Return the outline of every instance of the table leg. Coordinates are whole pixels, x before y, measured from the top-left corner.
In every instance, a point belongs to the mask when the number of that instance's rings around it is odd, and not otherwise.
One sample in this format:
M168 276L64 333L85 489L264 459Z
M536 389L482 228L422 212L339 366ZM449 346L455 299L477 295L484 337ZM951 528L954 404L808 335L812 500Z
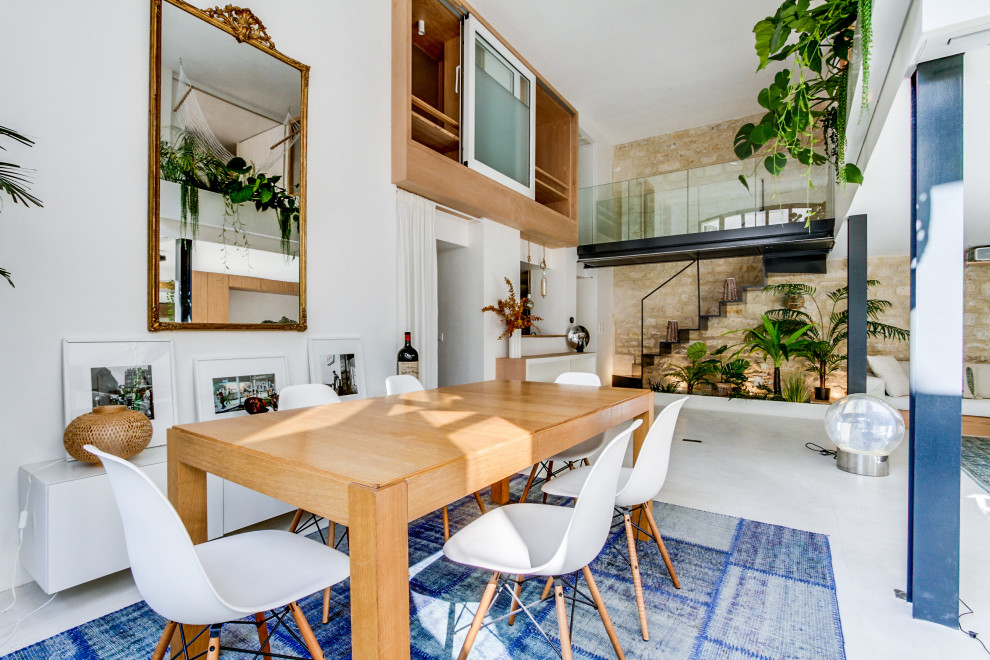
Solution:
M204 471L180 462L175 454L179 453L170 449L167 453L167 478L169 499L183 522L194 545L207 541L207 496L206 475ZM209 636L205 634L188 647L189 657L206 652L208 648ZM186 640L191 640L201 631L203 627L183 626ZM172 637L172 649L181 649L182 645L178 630Z
M633 456L634 464L638 457L649 430L654 420L654 410L652 404L647 411L634 418L644 422L633 432ZM642 509L638 507L633 511L632 520L638 527L635 531L635 540L640 541L646 541L650 540L650 536L641 530L648 529L648 521Z
M510 503L510 482L511 478L506 478L491 485L491 500L493 504L504 505Z
M378 490L351 483L348 492L350 561L351 567L350 584L353 660L404 660L410 658L408 547L408 495L405 481Z

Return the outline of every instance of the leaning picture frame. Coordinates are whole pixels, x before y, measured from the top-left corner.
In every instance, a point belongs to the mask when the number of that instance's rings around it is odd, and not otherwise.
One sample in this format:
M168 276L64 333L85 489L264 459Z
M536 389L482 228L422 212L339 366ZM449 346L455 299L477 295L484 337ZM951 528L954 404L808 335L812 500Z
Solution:
M194 359L194 387L198 422L235 417L248 414L244 407L247 398L258 397L270 411L278 392L288 384L288 366L286 355L231 357L200 357Z
M64 426L80 415L93 411L94 407L104 405L123 405L146 414L152 423L153 433L149 446L166 445L168 428L177 423L175 383L171 340L64 340L62 345Z
M311 383L320 383L328 385L337 393L341 400L360 399L368 396L364 375L364 357L360 337L336 337L334 338L309 338L308 347Z

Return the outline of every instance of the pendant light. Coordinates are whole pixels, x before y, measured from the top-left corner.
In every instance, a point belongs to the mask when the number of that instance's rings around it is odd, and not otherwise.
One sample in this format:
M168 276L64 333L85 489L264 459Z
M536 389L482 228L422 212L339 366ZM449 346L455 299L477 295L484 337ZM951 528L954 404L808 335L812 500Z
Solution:
M543 258L540 264L541 272L542 270L541 285L541 297L546 298L548 294L548 281L546 273L547 266L546 263L546 248L544 243L543 250Z

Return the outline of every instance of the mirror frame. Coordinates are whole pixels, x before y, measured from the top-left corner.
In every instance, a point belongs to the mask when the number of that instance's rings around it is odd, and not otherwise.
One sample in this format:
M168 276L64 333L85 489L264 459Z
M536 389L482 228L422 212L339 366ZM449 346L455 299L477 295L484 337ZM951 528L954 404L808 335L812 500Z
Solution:
M248 9L230 6L201 10L181 0L152 0L149 127L149 155L148 314L149 331L191 330L274 330L305 331L307 327L306 292L307 149L308 115L308 84L310 67L277 51L261 20ZM223 31L239 42L248 44L298 70L300 74L300 123L299 148L300 152L299 233L299 318L298 323L186 323L160 320L159 289L160 265L159 260L160 238L160 171L159 144L161 137L161 64L162 14L163 2L175 6Z

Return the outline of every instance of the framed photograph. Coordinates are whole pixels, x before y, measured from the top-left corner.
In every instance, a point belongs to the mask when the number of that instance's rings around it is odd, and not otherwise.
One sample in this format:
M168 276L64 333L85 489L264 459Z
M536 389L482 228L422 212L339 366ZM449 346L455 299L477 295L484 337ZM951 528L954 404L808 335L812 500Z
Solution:
M101 405L125 405L129 408L143 413L152 421L153 435L149 446L157 446L166 444L167 429L176 424L176 398L173 365L172 344L170 340L108 341L85 341L63 340L63 354L64 424Z
M201 421L229 418L248 414L244 408L244 401L251 397L258 397L272 410L272 397L288 384L287 357L281 356L219 358L196 358L194 362L194 373L197 419Z
M310 338L309 343L310 381L314 383L322 383L331 387L343 401L368 397L364 377L363 352L360 337L347 337L345 338Z

